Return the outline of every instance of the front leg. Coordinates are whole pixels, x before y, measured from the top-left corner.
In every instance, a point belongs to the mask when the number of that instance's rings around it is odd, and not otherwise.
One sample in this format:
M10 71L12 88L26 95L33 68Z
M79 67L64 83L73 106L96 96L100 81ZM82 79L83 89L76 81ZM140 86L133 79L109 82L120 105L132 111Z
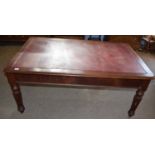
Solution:
M128 112L129 117L133 116L135 113L135 111L140 103L144 94L144 92L142 88L138 88L138 90L137 90L133 100L133 102L129 111Z
M21 93L20 87L18 83L16 81L14 75L9 74L7 75L8 81L9 82L13 95L16 102L18 111L21 113L23 113L25 111L25 107L24 107Z
M25 107L24 107L21 93L20 88L18 84L13 84L12 89L13 95L16 102L18 111L22 113L25 111Z
M137 108L140 103L147 88L150 82L151 81L145 81L137 90L135 96L134 96L132 104L130 110L128 112L128 116L131 117L134 115Z

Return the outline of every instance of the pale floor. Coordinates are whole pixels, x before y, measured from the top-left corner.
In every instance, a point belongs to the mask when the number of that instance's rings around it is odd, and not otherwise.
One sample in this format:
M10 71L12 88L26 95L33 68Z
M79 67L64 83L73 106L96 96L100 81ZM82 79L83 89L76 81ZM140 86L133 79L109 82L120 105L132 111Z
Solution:
M10 88L4 75L2 71L4 67L12 56L19 50L21 46L0 46L0 68L1 72L0 73L0 118L93 118L100 118L102 119L107 118L111 118L115 119L120 118L128 118L127 112L131 104L135 91L134 89L112 89L110 88L101 90L97 89L85 89L69 88L47 87L38 86L34 87L30 86L23 86L21 87L23 98L24 103L26 110L24 114L20 114L16 109L16 105L11 92ZM141 103L138 108L134 117L131 118L155 118L155 81L152 81L148 89L145 94ZM141 56L148 65L155 74L155 54L147 53L140 53Z

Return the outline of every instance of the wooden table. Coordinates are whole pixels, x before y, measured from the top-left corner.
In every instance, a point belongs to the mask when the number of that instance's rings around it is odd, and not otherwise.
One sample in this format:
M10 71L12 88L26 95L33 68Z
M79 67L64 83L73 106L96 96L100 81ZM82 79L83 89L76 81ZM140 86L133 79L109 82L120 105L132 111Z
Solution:
M154 76L153 74L146 65L143 61L134 51L128 44L120 43L115 43L92 41L88 41L68 39L63 39L37 38L34 37L29 39L22 48L10 62L6 67L4 71L12 90L15 99L17 104L18 110L22 113L24 112L25 108L23 104L22 97L20 89L20 84L50 84L66 86L83 86L90 87L88 86L98 87L105 86L135 88L137 89L136 93L134 97L133 102L130 109L128 112L128 116L133 116L137 107L139 104L151 80Z

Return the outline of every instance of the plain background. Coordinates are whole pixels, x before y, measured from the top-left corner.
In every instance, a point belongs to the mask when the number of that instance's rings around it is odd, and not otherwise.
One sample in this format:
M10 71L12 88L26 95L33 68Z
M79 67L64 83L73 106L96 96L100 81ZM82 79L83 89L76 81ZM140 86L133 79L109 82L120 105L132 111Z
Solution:
M57 155L63 154L68 155L99 155L103 154L110 155L115 154L124 155L133 154L131 155L145 154L154 155L155 124L154 120L134 120L130 119L120 120L74 120L1 120L0 123L0 154L6 155L15 154L21 154L25 155L30 154L35 154L39 155L43 154L50 155L52 154ZM150 35L155 34L154 9L154 0L124 0L92 0L21 0L0 0L0 35L7 35L44 34L63 35L88 34L127 35Z

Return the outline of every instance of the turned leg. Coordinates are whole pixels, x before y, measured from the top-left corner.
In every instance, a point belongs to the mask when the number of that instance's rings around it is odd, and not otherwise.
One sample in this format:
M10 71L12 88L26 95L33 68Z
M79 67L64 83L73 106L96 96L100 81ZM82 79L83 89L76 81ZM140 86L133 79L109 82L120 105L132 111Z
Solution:
M134 97L133 100L130 110L128 112L128 116L130 117L134 115L137 108L140 103L145 92L149 84L149 82L145 82L147 83L143 83L143 85L138 88Z
M16 85L13 85L12 89L13 95L17 105L18 111L22 113L24 112L25 108L23 104L22 97L19 85L15 84Z
M8 81L10 85L14 98L16 102L18 111L21 113L23 113L25 109L24 105L23 104L21 92L19 84L15 82L14 78L8 77Z

